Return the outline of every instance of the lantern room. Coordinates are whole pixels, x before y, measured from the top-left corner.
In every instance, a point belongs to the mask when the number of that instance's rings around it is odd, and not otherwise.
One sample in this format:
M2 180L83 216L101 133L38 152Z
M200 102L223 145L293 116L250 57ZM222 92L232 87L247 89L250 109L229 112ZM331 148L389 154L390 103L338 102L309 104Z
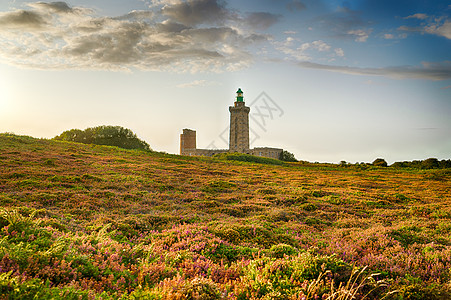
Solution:
M236 100L236 102L244 102L243 96L243 92L242 91L240 87L236 93L237 93Z

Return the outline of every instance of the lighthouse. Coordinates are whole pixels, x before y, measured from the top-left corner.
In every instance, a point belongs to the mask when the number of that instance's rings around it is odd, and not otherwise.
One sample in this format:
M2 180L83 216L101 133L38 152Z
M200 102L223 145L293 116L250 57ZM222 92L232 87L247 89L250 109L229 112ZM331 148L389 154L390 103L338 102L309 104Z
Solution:
M229 106L230 118L229 145L229 149L198 149L196 146L196 132L197 131L185 128L180 136L180 154L183 155L212 156L223 153L242 153L257 156L279 159L284 149L268 147L259 147L250 149L250 141L249 134L250 130L249 125L249 116L250 108L246 106L243 95L243 91L239 88L236 93L236 97L233 106Z
M234 102L234 106L229 106L230 118L230 124L229 147L229 152L236 152L245 153L249 152L249 116L250 108L245 105L243 94L243 92L240 87L237 92L236 101Z

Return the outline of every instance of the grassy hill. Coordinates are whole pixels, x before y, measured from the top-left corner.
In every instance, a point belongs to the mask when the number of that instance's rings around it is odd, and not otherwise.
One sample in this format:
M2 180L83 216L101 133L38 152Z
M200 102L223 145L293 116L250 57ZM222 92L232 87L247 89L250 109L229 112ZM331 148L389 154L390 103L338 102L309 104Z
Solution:
M351 299L350 293L355 293L356 298L387 299L449 299L451 295L451 170L424 170L292 163L280 165L243 162L214 158L187 157L102 146L39 139L0 133L0 298L13 299L248 299L318 299Z

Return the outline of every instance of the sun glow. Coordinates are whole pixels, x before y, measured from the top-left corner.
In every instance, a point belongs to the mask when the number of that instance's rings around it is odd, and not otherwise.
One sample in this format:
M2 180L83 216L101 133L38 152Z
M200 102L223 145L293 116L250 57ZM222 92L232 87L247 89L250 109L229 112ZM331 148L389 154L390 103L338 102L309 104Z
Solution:
M1 82L0 84L0 112L6 110L8 102L9 97L8 95L8 91L5 89L3 84Z
M3 72L1 72L0 75L0 114L1 114L6 111L7 108L10 101L11 94L10 93L10 89L9 82L8 82L6 74Z

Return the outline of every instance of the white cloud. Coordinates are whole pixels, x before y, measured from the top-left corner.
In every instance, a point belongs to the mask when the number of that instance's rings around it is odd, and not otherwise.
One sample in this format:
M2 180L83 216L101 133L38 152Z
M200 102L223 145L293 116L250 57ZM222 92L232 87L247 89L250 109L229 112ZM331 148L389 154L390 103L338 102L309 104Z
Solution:
M424 20L428 18L428 15L423 13L416 13L416 14L405 17L404 19L415 19Z
M344 52L342 48L335 48L334 51L336 55L340 57L344 57Z
M402 33L398 32L396 33L390 33L380 34L379 37L380 37L387 40L392 40L405 39L407 37L407 33ZM398 30L400 30L399 27Z
M293 47L293 43L297 40L291 37L287 37L284 42L280 43L275 43L277 50L294 58L299 61L311 61L315 57L321 52L326 53L330 53L332 49L330 45L323 41L319 40L303 43L297 47ZM333 51L336 56L344 57L344 51L340 48L335 48ZM326 54L329 56L331 54Z
M331 46L321 40L317 40L310 43L304 43L302 44L294 51L290 54L299 60L310 60L312 59L311 54L311 50L315 50L320 52L329 51L331 47Z
M395 39L395 36L392 34L384 34L384 39Z
M189 88L199 86L206 86L218 84L216 82L208 81L204 79L201 80L195 80L191 82L185 83L183 83L176 86L179 88Z
M425 31L428 33L437 35L445 37L448 39L451 39L451 21L447 20L442 24L433 24L425 27Z
M171 5L178 4L182 2L181 0L140 0L142 1L148 5L150 7L160 6L167 5Z
M287 37L283 43L283 46L286 47L290 47L294 44L292 43L296 40L292 37Z
M428 16L424 14L415 14L404 19L418 19L422 21L419 26L414 27L403 25L397 29L401 31L412 32L418 32L424 34L424 33L436 35L444 37L451 40L451 20L448 18L440 17ZM427 19L429 21L423 21Z
M313 42L309 45L307 42L308 47L314 49L315 49L322 52L327 51L329 51L331 48L331 46L326 43L325 42L321 40L318 40Z
M440 62L440 63L423 62L421 66L399 66L380 68L361 68L345 66L326 65L303 61L304 62L298 62L298 66L306 68L318 69L354 75L375 76L383 76L398 79L416 79L439 80L451 79L451 61Z
M360 42L366 42L370 35L372 31L372 29L365 30L361 29L357 29L359 30L350 30L346 33L349 35L351 35L355 37L355 41Z

